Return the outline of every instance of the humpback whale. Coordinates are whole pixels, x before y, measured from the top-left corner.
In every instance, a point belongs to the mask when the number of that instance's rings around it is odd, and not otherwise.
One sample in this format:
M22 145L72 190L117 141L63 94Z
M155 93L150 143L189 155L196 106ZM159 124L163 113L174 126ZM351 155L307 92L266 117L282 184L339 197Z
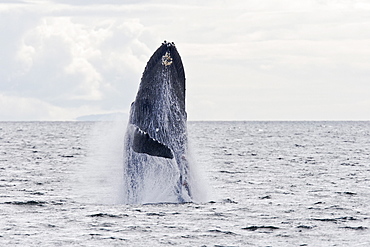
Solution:
M154 53L148 61L143 73L135 101L131 105L128 124L125 137L125 146L124 169L126 201L130 204L167 202L182 203L192 201L192 195L189 181L190 177L189 172L187 130L187 114L185 110L185 73L181 58L174 43L165 41Z

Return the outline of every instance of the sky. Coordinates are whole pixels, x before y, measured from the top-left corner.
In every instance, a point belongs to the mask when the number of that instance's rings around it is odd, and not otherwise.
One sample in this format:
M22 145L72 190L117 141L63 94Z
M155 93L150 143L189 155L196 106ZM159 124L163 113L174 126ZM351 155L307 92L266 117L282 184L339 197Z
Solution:
M370 120L370 2L366 0L227 0L190 0L186 1L122 0L0 0L0 121L67 121L89 114L127 113L131 103L135 98L143 71L149 58L165 39L175 43L184 63L186 78L186 106L189 120Z

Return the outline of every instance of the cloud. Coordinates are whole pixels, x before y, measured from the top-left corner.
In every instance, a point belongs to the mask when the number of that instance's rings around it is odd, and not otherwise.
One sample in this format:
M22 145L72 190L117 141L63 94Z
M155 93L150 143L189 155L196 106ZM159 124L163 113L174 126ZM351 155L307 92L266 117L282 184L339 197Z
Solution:
M23 3L27 3L26 1L18 0L0 0L0 4L16 4Z
M148 2L145 0L126 0L122 1L110 0L96 0L92 1L80 0L52 0L51 2L57 3L59 4L78 5L113 5L132 4L140 4L138 3Z
M175 42L184 62L187 80L187 94L188 114L190 119L310 119L325 118L325 114L332 119L337 119L355 116L362 119L370 117L360 106L370 97L368 88L370 47L370 24L367 19L370 6L367 1L355 0L336 1L332 0L277 1L237 0L229 2L223 1L149 1L58 1L37 0L14 3L0 2L1 21L0 30L5 34L0 41L1 48L0 73L0 92L3 96L36 101L41 104L59 109L75 113L92 114L126 111L134 98L144 67L150 56L164 39ZM352 115L354 107L357 113Z
M0 119L10 121L15 121L30 120L28 121L37 120L60 120L71 119L74 115L74 114L62 107L57 107L40 100L33 98L22 97L0 94Z
M140 78L140 74L151 51L141 39L145 38L150 41L151 35L137 19L124 19L94 18L93 19L64 17L51 17L45 16L40 18L36 25L12 37L8 44L14 44L6 56L12 60L12 66L4 64L3 68L9 68L1 72L8 77L7 81L0 82L0 86L3 92L21 97L34 98L59 107L77 107L83 105L88 105L92 108L99 106L101 111L116 111L128 108L132 100ZM24 12L23 16L28 17Z

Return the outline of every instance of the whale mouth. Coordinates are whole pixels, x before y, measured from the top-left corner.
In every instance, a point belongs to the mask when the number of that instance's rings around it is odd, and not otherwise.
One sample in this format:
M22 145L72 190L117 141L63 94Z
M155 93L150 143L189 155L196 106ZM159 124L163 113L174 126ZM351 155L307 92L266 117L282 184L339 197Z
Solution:
M172 159L174 158L173 154L170 148L164 144L153 138L146 132L140 129L139 127L135 126L135 128L133 138L133 143L132 147L135 152L140 153L144 153L149 155L154 156L165 158Z

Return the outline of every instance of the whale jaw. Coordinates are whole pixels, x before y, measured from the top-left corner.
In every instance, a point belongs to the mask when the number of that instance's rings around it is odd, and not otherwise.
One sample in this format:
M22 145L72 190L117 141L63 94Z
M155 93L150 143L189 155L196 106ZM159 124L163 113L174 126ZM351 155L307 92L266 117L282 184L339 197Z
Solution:
M170 148L156 140L152 138L151 138L149 134L141 130L140 128L136 127L134 133L133 142L132 147L135 152L140 153L144 153L153 156L161 157L171 159L175 158L174 157Z

